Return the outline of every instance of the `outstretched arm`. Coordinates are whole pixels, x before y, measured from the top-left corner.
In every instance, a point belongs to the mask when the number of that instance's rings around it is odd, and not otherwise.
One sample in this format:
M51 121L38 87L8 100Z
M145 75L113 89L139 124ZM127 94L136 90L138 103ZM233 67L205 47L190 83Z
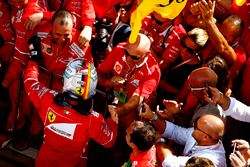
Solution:
M217 52L221 54L229 64L229 65L233 65L236 59L236 54L232 47L229 44L227 40L220 31L217 26L213 20L213 17L215 5L215 1L211 2L213 1L209 0L207 3L206 0L201 0L203 1L200 1L198 6L202 16L204 23L205 21L207 31L209 35L209 39L213 45Z

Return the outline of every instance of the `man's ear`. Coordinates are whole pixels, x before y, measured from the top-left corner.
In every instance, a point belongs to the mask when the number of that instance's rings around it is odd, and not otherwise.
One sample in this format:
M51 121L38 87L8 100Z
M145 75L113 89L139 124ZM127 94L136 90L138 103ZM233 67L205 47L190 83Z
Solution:
M76 18L72 13L73 26L74 29L76 26Z

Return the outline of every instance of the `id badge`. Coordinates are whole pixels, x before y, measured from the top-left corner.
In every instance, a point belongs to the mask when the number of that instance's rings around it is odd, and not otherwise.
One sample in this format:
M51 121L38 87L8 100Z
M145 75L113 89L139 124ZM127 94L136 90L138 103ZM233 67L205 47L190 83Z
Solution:
M127 95L129 94L126 94L121 88L119 92L118 91L118 96L117 96L119 101L124 104L126 101Z

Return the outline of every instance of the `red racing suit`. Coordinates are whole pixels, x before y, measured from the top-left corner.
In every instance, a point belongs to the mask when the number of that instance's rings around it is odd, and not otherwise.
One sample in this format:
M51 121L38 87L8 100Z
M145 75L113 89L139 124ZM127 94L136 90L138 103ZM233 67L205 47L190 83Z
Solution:
M2 37L4 41L3 47L2 45L0 48L0 53L1 59L5 62L9 61L10 57L12 56L14 50L14 46L15 36L13 29L11 27L11 20L9 8L8 4L2 0L0 0L0 34Z
M27 46L27 42L33 33L32 31L27 31L24 25L26 18L30 15L39 12L47 11L46 4L42 5L44 1L40 0L37 3L37 0L30 0L26 7L21 9L17 9L13 8L11 10L11 16L12 26L15 31L16 36L15 45L14 55L12 56L10 61L10 65L6 73L2 82L5 87L9 88L9 92L12 105L11 107L10 116L9 114L6 130L11 131L14 129L14 123L17 116L17 129L21 128L23 125L27 116L30 115L30 101L24 98L25 91L21 88L21 84L19 84L19 80L27 61L29 54L29 50ZM22 110L18 110L18 115L17 112L17 105L21 105ZM32 122L40 117L34 116L35 119L31 119ZM41 4L44 8L40 7Z
M27 44L28 39L30 38L33 33L32 31L27 31L27 30L24 25L26 18L29 14L34 14L34 13L46 11L48 9L43 9L42 7L38 6L38 3L34 3L32 0L27 6L27 8L19 9L19 10L12 8L11 15L12 27L14 28L16 36L15 45L15 49L13 59L11 62L10 67L4 79L4 85L9 86L10 86L13 81L19 78L21 73L23 70L28 58L29 52L29 50L26 44Z
M53 99L57 93L54 91L47 88L41 83L38 80L38 67L37 63L30 61L28 64L26 71L24 75L24 83L25 89L28 93L31 100L38 111L41 118L44 124L44 140L41 148L38 154L36 161L36 167L52 167L59 166L61 167L80 166L83 159L82 155L87 148L88 143L89 139L93 139L105 147L111 147L114 143L116 139L118 126L110 117L105 123L105 121L101 114L94 111L91 112L91 114L86 116L79 113L69 107L64 106L60 106L55 103Z
M122 77L126 79L126 89L125 84L121 84L114 86L114 90L117 95L120 90L124 91L127 95L126 101L135 93L147 99L150 95L156 88L160 80L161 72L157 62L155 60L151 54L145 57L143 62L139 65L135 66L131 69L128 64L126 60L126 55L124 51L124 47L125 43L121 43L116 46L111 52L108 56L98 67L97 71L109 75L114 76L118 76ZM121 118L121 124L127 128L130 124L136 117L138 111L134 111L126 115ZM117 105L122 104L121 102Z

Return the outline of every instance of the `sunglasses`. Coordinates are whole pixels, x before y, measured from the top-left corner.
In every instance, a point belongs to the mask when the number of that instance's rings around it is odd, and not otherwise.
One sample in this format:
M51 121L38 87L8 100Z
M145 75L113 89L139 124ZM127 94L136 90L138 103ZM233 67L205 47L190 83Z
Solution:
M196 54L196 51L190 48L185 44L184 39L181 41L181 46L187 50L190 54Z
M138 56L130 55L126 49L124 49L125 54L130 57L130 58L134 60L138 60L142 57L144 56Z
M192 87L189 83L190 90L193 91L200 91L204 90L208 91L209 90L208 85L207 83L204 87Z
M194 121L193 125L194 129L199 131L207 135L209 138L214 139L213 137L206 132L202 130L199 128L198 129L197 122L199 121L195 120L197 121Z

